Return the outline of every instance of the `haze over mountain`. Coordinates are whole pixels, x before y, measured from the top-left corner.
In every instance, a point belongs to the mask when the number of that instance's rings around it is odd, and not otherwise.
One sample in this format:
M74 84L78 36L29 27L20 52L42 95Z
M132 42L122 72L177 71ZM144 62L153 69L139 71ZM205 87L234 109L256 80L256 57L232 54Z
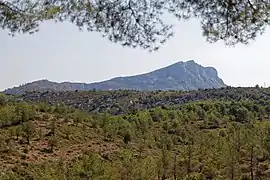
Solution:
M176 63L171 65L145 74L123 77L119 77L108 80L101 82L87 84L85 83L77 83L65 82L59 83L46 80L41 80L5 90L5 94L15 94L19 95L28 92L37 91L41 92L48 91L71 91L80 90L78 91L95 89L100 90L113 90L122 89L145 90L192 90L214 88L220 88L226 86L222 79L218 78L218 73L216 69L212 67L204 67L198 64L194 60L190 60L186 62L180 61Z

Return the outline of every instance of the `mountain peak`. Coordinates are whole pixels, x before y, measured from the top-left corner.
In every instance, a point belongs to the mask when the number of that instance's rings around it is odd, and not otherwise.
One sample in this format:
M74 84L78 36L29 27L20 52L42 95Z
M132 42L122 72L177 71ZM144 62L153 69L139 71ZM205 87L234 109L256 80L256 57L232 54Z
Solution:
M198 64L193 60L190 60L186 61L186 63L191 63Z
M138 90L192 90L212 88L220 88L226 86L222 80L218 76L216 69L212 67L204 67L198 64L193 60L189 60L185 62L183 60L173 64L148 73L143 74L134 76L113 78L113 79L97 83L88 84L82 83L73 83L69 82L61 83L51 82L45 79L27 84L22 86L6 90L5 93L10 94L22 94L26 92L37 91L41 92L48 91L62 91L89 90L93 89L106 90L129 89Z
M185 64L189 63L194 64L192 63L197 64L194 60L190 60L184 61L180 60L182 61L179 61L169 66L171 66L181 64Z

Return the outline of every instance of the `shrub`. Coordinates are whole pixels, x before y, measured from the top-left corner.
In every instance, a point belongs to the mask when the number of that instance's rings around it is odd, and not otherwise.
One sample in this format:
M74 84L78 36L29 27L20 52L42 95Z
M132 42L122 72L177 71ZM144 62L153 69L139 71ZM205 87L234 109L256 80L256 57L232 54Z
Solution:
M124 143L127 144L132 140L131 132L130 131L126 131L124 135Z
M55 147L59 146L58 145L58 139L55 137L51 137L48 142L48 146L49 146L51 152L54 152Z

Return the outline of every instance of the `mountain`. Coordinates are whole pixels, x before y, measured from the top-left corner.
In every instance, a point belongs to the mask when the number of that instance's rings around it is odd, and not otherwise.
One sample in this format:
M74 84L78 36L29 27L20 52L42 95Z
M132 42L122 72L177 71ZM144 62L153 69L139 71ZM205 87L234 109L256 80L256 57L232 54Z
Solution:
M108 80L101 82L88 84L84 83L77 83L65 82L59 83L53 82L46 80L41 80L5 90L4 93L9 94L20 95L26 92L39 91L39 92L52 91L58 91L93 90L91 89L104 90L131 89L136 90L192 90L214 88L218 88L225 87L223 80L218 77L218 74L216 69L212 67L204 67L198 64L193 60L185 62L181 61L171 65L145 74L123 77L119 77Z

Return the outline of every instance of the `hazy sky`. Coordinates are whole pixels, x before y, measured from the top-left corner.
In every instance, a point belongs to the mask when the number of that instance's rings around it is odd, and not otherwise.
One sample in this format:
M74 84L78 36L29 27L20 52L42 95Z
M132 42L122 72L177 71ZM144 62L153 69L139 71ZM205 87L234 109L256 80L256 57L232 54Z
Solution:
M141 49L136 49L124 48L120 45L109 42L107 39L101 37L98 33L85 32L80 32L75 26L68 23L62 24L55 24L52 22L48 22L42 25L39 33L31 36L27 35L18 35L14 37L8 36L6 31L0 30L0 90L17 85L41 79L46 79L59 82L63 81L84 82L94 82L112 78L117 76L121 76L139 74L147 72L169 65L178 61L184 61L192 59L204 66L212 66L216 68L220 76L227 85L238 86L253 86L257 84L263 85L264 81L268 85L270 85L270 40L270 30L261 36L254 42L248 46L239 45L234 48L227 48L222 42L214 44L207 43L202 35L200 25L198 21L189 21L191 22L177 24L175 31L175 36L166 43L158 52L150 53Z

